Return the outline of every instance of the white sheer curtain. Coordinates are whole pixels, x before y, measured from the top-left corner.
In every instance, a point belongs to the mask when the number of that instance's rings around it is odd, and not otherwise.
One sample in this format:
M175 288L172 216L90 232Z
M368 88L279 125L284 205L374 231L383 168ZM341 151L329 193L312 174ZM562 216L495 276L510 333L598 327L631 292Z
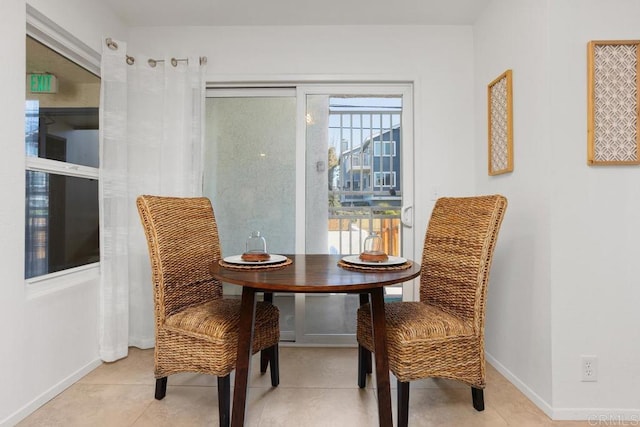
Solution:
M101 282L99 308L100 323L99 342L101 359L110 362L126 356L129 345L144 348L154 347L154 329L153 295L147 247L134 200L140 193L173 196L197 196L202 194L202 158L203 118L205 91L203 61L196 57L156 58L156 67L149 65L149 58L141 55L128 56L125 42L106 39L103 45L101 75L101 173L100 177L101 199Z

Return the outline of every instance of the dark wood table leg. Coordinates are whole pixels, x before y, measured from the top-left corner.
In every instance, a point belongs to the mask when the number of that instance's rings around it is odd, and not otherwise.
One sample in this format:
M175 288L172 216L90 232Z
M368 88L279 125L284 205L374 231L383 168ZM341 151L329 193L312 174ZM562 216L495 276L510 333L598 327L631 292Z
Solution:
M388 361L386 341L386 331L383 288L376 288L371 291L371 311L373 330L375 360L376 370L377 391L379 424L382 427L392 427L392 415L391 398Z
M245 286L242 293L240 318L239 323L237 355L232 414L231 427L243 427L246 409L247 388L250 369L250 363L254 330L256 305L255 289Z

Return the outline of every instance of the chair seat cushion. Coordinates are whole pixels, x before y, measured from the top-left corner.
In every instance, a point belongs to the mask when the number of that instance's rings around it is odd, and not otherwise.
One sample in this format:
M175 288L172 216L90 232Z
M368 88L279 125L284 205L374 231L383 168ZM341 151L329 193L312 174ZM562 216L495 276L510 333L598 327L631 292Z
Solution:
M228 299L217 299L202 304L187 308L166 318L165 328L201 339L213 342L231 342L235 345L237 340L240 311L240 300ZM254 351L263 348L261 342L267 341L272 344L277 343L279 336L278 326L279 312L277 307L269 303L257 302L256 311L254 346Z
M420 302L396 302L385 304L387 349L389 354L389 367L398 380L405 382L428 377L439 377L456 379L480 388L484 388L484 359L482 351L482 340L480 335L474 333L472 322L460 319L436 307ZM367 303L358 310L357 337L359 344L370 351L374 351L370 312L370 307Z
M436 307L420 302L395 302L385 304L385 311L387 334L388 341L399 343L423 340L435 340L460 336L473 336L473 323L464 321ZM371 332L364 332L371 330L370 321L370 307L368 303L358 310L358 337L363 333L370 336Z

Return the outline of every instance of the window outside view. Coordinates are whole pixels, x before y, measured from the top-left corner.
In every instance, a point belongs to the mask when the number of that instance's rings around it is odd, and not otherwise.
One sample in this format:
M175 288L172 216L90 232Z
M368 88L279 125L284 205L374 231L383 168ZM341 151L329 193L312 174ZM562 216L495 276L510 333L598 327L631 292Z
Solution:
M99 155L98 114L100 79L32 38L27 37L27 76L25 120L26 188L25 215L25 278L28 279L93 263L99 262L99 224L98 179Z
M402 202L401 171L401 131L402 97L331 97L329 103L329 151L328 155L329 209L329 252L337 254L356 254L362 252L364 239L373 231L382 237L384 251L389 255L399 256L401 247L400 212Z

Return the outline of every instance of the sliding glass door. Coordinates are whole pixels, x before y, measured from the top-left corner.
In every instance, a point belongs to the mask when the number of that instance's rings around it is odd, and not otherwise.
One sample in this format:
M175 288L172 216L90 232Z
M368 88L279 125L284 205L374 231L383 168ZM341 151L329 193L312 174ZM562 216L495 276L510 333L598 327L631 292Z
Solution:
M262 231L270 253L320 253L353 254L361 252L364 239L373 231L382 237L387 253L400 256L413 253L411 222L413 191L413 155L410 85L300 85L290 88L250 89L212 89L207 93L204 194L213 200L224 256L244 252L244 244L251 231ZM309 295L278 295L274 301L281 311L282 339L304 343L355 344L355 314L358 304L358 295L325 294ZM404 292L402 286L386 290L386 300L399 300L414 295L407 283ZM240 287L225 284L225 295L239 295Z

